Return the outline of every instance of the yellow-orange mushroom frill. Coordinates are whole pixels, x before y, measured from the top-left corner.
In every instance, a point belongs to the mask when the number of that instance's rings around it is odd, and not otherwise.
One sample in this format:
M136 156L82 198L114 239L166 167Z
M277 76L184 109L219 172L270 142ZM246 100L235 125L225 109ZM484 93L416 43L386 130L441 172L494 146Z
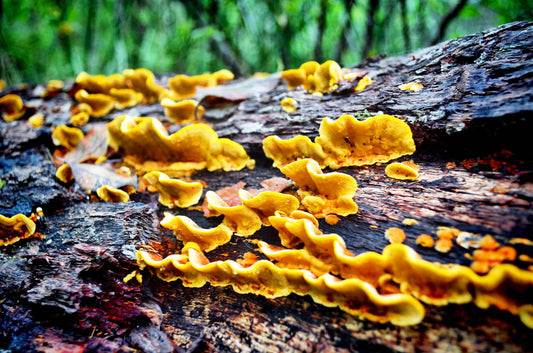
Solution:
M94 117L101 117L109 113L115 106L115 102L113 98L108 95L99 93L91 94L86 91L82 89L75 93L75 98L77 102L88 104L91 108L90 115Z
M222 170L227 171L240 170L247 166L253 169L254 161L250 159L243 147L237 143L225 138L219 138L215 131L205 124L195 124L184 127L175 133L169 136L165 128L159 120L148 117L142 117L136 118L125 115L117 118L108 124L109 145L120 152L126 162L135 166L140 172L161 171L171 177L190 174L195 171L205 169L209 171Z
M22 214L17 214L9 218L0 214L0 246L9 245L14 243L22 239L28 238L34 235L36 230L36 225L33 220Z
M203 187L202 183L198 182L188 182L177 179L173 179L161 172L154 171L144 175L143 179L151 186L155 188L159 193L159 202L164 205L170 208L176 207L185 208L197 204L202 195Z
M298 194L301 199L301 204L311 213L316 217L321 218L331 213L345 216L357 213L358 208L353 198L357 189L357 184L356 180L347 174L339 173L323 173L318 163L311 159L304 159L292 163L280 169L281 172L294 181L295 185L299 187Z
M418 177L418 168L412 165L405 163L399 163L395 162L389 164L385 169L385 174L389 177L394 179L405 180L416 180Z
M98 197L104 201L114 203L125 203L129 201L129 196L127 192L120 189L116 188L106 185L105 185L97 189L97 193Z
M183 241L185 246L189 243L195 243L201 251L208 252L213 250L220 246L225 244L230 241L233 234L233 231L223 223L214 228L206 229L200 227L191 219L185 216L175 216L169 213L165 213L165 217L161 222L161 226L173 230L175 235L179 240Z
M176 102L168 98L166 98L161 101L161 104L164 108L164 113L167 118L172 122L178 124L185 124L192 123L197 119L195 118L202 119L201 118L205 112L205 108L201 106L198 106L198 102L193 99L187 99L182 101Z
M346 166L355 166L368 165L380 162L385 162L406 155L414 153L415 146L410 127L406 123L395 117L388 115L378 115L370 118L365 121L357 121L352 115L344 115L335 121L324 118L319 129L319 133L314 142L303 136L297 136L291 139L283 141L278 136L268 136L263 142L263 149L267 157L273 159L274 165L278 168L290 162L306 158L313 158L323 167L329 166L334 169Z
M52 139L53 143L57 146L63 146L69 150L73 150L77 147L81 140L83 140L84 136L83 132L79 129L74 127L69 127L65 125L59 125L53 130L52 135Z
M0 108L3 112L3 119L6 121L13 121L18 119L23 116L26 112L26 108L20 96L13 94L8 94L0 98Z

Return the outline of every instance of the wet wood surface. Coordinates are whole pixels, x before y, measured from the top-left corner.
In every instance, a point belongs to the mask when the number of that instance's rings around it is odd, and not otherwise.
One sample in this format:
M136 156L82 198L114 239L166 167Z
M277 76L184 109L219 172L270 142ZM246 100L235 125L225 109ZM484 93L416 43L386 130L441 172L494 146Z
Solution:
M63 184L56 179L51 136L51 126L68 123L73 100L65 94L46 101L39 98L39 86L10 88L45 117L45 126L38 130L31 128L26 117L14 122L0 122L0 178L6 183L0 189L0 214L10 216L19 213L28 214L41 206L46 214L41 226L46 238L26 240L0 249L0 348L8 351L141 352L353 352L454 352L458 351L527 352L530 332L514 315L494 309L482 310L472 305L450 305L442 307L425 305L427 315L422 323L408 328L372 323L314 303L310 297L291 296L273 299L235 293L229 288L212 287L186 288L179 281L166 283L144 272L142 285L134 281L124 284L123 277L136 269L135 252L142 244L158 244L164 253L173 253L181 248L171 233L158 224L167 208L157 203L157 194L135 193L127 204L94 202L74 184ZM236 172L200 172L193 177L205 182L208 190L216 190L243 181L247 188L258 188L261 180L282 175L262 153L261 140L272 133L287 138L301 133L314 138L322 117L336 118L343 114L364 116L385 113L405 118L413 130L418 151L400 160L413 159L421 168L417 181L397 181L384 176L385 165L339 169L357 179L359 186L355 199L360 211L333 226L320 221L322 231L341 235L352 252L381 251L388 243L383 234L388 227L401 227L407 234L406 243L428 260L469 265L466 249L456 246L447 255L415 245L419 234L435 234L437 227L446 226L477 234L489 234L502 243L517 237L533 240L533 154L530 141L533 104L532 64L533 27L531 23L515 23L427 48L403 57L369 60L351 69L369 75L374 83L362 92L352 92L356 82L345 82L333 93L318 98L298 89L289 92L282 82L267 92L233 104L217 99L205 99L207 121L221 137L228 137L244 145L257 164L255 169ZM82 127L85 132L124 113L164 119L162 106L154 104L111 113ZM253 249L253 245L241 238L236 238L207 256L212 260L233 258ZM200 211L175 209L170 212L189 216L202 226L215 226L220 218L204 218ZM286 96L297 99L300 108L293 114L282 112L279 101ZM397 85L417 80L425 86L421 92L400 91ZM273 229L265 227L252 237L275 242L277 235ZM532 247L516 244L517 252L532 255ZM419 223L408 227L401 222L410 217Z

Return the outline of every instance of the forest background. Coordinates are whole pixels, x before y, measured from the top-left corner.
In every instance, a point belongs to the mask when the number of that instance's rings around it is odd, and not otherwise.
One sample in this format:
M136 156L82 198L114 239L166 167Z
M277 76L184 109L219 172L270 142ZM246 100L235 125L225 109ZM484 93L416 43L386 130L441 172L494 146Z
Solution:
M449 39L480 31L508 22L533 19L533 0L274 0L268 1L246 0L210 0L188 1L154 0L0 0L0 78L8 84L45 82L51 79L69 79L84 71L93 74L111 74L129 68L144 67L158 73L176 73L197 74L228 68L238 76L250 75L256 72L273 72L296 67L308 60L322 61L333 58L343 66L352 65L366 58L380 54L399 55Z

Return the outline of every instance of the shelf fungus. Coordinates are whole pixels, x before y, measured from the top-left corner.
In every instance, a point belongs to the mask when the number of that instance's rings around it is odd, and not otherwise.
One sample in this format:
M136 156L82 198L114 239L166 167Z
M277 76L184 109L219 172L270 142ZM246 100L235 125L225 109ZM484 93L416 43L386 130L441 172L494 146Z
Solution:
M126 162L134 166L139 172L162 171L171 177L189 175L195 171L205 169L209 171L222 170L226 171L239 170L247 167L253 168L254 162L247 154L243 147L237 143L225 138L219 138L215 131L204 124L195 124L184 127L175 133L169 136L165 128L159 120L148 117L142 117L136 118L125 115L117 118L108 124L109 145L120 152Z
M182 75L178 75L173 77L168 80L168 85L176 100L191 98L196 95L196 87L212 87L231 80L235 77L229 70L224 69L216 72L192 76Z
M292 163L280 169L280 171L293 181L298 188L298 195L301 199L301 204L311 213L317 218L321 218L331 213L345 216L357 213L358 207L353 198L357 189L357 183L355 179L348 175L336 172L324 174L317 162L311 159L303 159Z
M313 92L329 92L334 89L339 81L343 79L343 75L341 67L334 61L330 60L320 64L314 61L307 62L303 64L297 69L286 70L281 72L281 77L286 80L289 89L293 89L299 86L303 85L306 90Z
M368 165L380 162L386 162L415 152L415 146L410 127L400 119L389 115L378 115L370 118L365 121L357 121L352 115L344 115L335 121L324 118L319 129L319 135L314 142L303 136L297 136L288 140L282 140L276 136L268 136L263 142L263 149L267 157L273 159L274 165L278 168L290 162L306 158L311 158L317 161L321 167L329 167L335 169L346 166L357 166Z
M213 215L224 215L223 223L231 229L238 235L247 237L253 234L261 228L262 224L262 220L257 213L246 205L229 206L222 198L212 191L208 191L205 196L208 204L208 208Z
M188 182L177 179L173 179L161 172L154 171L144 175L143 180L149 185L159 192L159 202L164 205L170 208L176 207L185 208L197 204L202 195L203 187L202 183L198 182Z
M398 162L390 163L385 169L385 174L390 178L401 180L416 180L418 177L418 172L419 166L412 162L408 162L396 163Z
M187 99L182 101L176 102L168 98L166 98L161 101L161 104L164 108L164 113L167 118L172 122L178 124L186 124L195 122L196 118L201 119L205 112L205 108L201 106L198 106L198 102L193 99Z
M281 100L281 106L283 111L288 113L292 113L296 111L298 107L297 108L298 103L296 100L290 97L287 97Z
M299 208L300 204L299 200L295 197L291 195L269 191L264 191L254 196L254 195L243 189L239 189L239 196L243 204L253 210L258 214L265 225L270 225L269 217L274 216L276 212L283 212L287 214L290 214Z
M335 121L331 121L327 117L323 120L319 130L319 136L314 140L320 145L329 157L328 166L332 168L339 168L345 166L356 166L373 164L379 162L386 162L415 152L415 146L410 126L398 118L388 115L378 115L370 118L365 121L357 121L353 116L344 115Z
M0 109L3 113L3 119L8 122L16 120L22 117L26 112L26 107L23 102L20 96L13 94L8 94L0 98Z
M0 246L10 245L22 239L29 238L36 235L36 225L34 221L26 216L22 214L18 214L9 218L2 215L0 215Z
M75 98L77 102L88 104L91 108L90 115L94 117L100 117L104 116L114 109L115 105L115 100L108 95L99 93L91 94L86 91L82 89L75 93Z
M209 282L213 286L232 286L237 293L252 293L271 298L286 296L292 293L299 295L310 295L315 302L330 307L338 307L351 315L381 323L389 322L401 326L417 324L424 318L424 308L418 301L409 295L401 293L382 295L372 286L358 279L341 280L329 274L317 276L308 271L299 269L285 269L277 267L270 261L260 260L247 267L231 260L210 262L199 249L187 246L182 254L177 254L162 258L155 254L140 250L137 254L137 261L141 269L148 267L160 278L166 281L181 279L184 286L193 287L201 287Z
M81 140L83 140L84 136L83 132L79 129L74 127L69 127L65 125L60 125L55 127L52 133L52 140L55 146L63 146L69 150L73 150L77 147Z
M175 236L180 240L183 241L185 246L189 243L195 243L201 251L208 252L213 250L220 246L225 244L230 241L233 234L233 231L223 223L214 228L206 229L200 227L191 219L185 216L175 216L169 213L165 213L165 217L161 222L161 226L174 231Z
M106 185L105 185L97 189L97 193L98 197L104 201L114 203L127 203L129 200L129 195L126 191Z
M126 108L135 106L143 101L143 94L132 89L128 88L112 88L108 91L110 96L115 102L115 108L121 110Z
M154 74L150 70L143 68L136 69L127 69L123 71L127 87L132 89L142 94L144 104L150 104L161 100L169 95L169 92L163 87L156 84Z

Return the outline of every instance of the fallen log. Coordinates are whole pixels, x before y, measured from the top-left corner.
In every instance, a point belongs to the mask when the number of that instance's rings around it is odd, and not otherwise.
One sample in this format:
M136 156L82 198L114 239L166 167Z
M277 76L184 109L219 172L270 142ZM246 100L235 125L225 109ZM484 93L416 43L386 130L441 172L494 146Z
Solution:
M39 226L44 239L30 239L0 248L0 349L11 351L130 351L161 352L340 351L405 352L447 350L520 352L527 350L530 331L517 316L492 308L483 311L472 304L439 306L425 305L425 319L418 325L403 327L361 320L338 309L315 304L310 297L293 295L271 299L208 285L201 288L187 288L179 281L166 283L144 270L142 284L122 279L136 269L135 251L146 244L166 255L179 251L180 245L171 232L159 225L168 209L157 203L157 194L137 192L127 204L96 202L73 183L65 184L55 179L51 126L68 123L72 98L64 94L43 101L38 93L42 86L12 87L3 93L19 93L27 104L47 116L43 129L33 129L25 118L11 122L0 121L0 215L11 216L20 213L28 215L39 206L45 211ZM447 254L418 246L415 239L421 234L436 234L438 227L449 227L473 234L493 236L500 243L507 244L513 239L533 240L533 153L528 143L532 129L532 63L533 25L522 21L450 41L403 56L368 60L350 68L354 72L368 75L374 83L358 93L353 90L358 81L342 82L337 89L318 98L299 88L289 91L282 80L262 94L229 100L222 97L205 97L203 103L207 109L204 118L219 135L241 143L256 161L256 167L235 172L201 172L193 175L214 191L243 181L250 188L259 188L261 180L282 175L262 153L262 139L273 134L286 138L301 134L316 138L322 117L337 118L344 113L362 117L384 113L401 117L411 126L417 146L416 153L400 160L412 159L421 167L417 181L403 181L386 178L384 165L342 168L338 170L356 178L359 185L355 199L359 206L358 214L342 218L335 226L320 220L321 231L342 235L348 249L357 255L371 250L380 253L387 244L385 229L401 227L407 235L405 243L429 261L470 265L472 249L455 246ZM242 238L236 238L207 256L212 261L240 256L256 247ZM105 123L122 114L152 116L167 121L159 103L114 112L99 119ZM221 218L205 218L197 210L174 210L170 212L189 216L203 227L217 226ZM292 96L300 108L291 114L282 111L280 100ZM277 232L264 226L256 238L276 242ZM417 92L399 90L398 85L417 81L425 88ZM533 256L533 246L526 243L514 245L518 253ZM528 268L528 261L516 261L517 267ZM82 128L87 132L96 124L93 120ZM414 219L419 223L406 226L405 219Z

